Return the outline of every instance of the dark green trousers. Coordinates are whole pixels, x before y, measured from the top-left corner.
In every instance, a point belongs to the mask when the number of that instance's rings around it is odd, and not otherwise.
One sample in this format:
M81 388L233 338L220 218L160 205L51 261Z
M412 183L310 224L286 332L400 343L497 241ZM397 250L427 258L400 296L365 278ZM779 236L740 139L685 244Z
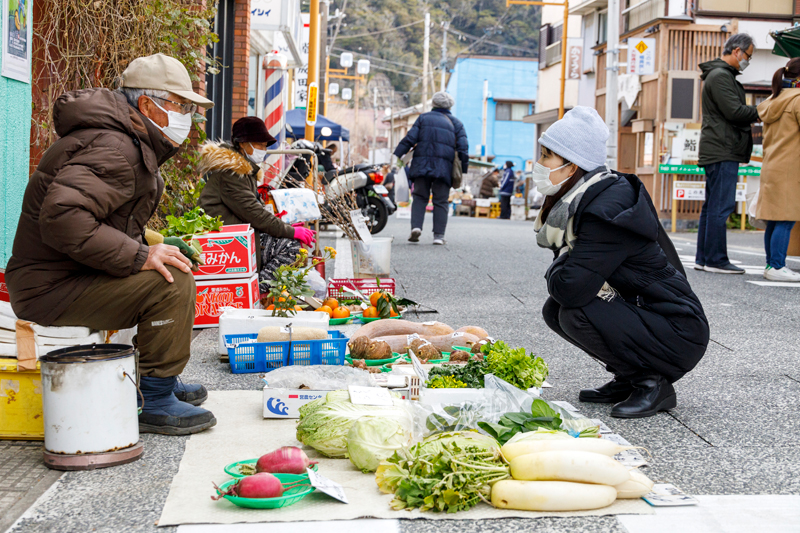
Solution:
M139 352L139 371L142 376L165 377L177 376L182 372L190 357L190 348L195 311L196 291L194 277L168 265L175 282L170 283L159 273L153 270L143 271L128 277L120 278L102 274L64 311L52 325L57 326L82 326L98 330L120 330L138 326L137 341Z

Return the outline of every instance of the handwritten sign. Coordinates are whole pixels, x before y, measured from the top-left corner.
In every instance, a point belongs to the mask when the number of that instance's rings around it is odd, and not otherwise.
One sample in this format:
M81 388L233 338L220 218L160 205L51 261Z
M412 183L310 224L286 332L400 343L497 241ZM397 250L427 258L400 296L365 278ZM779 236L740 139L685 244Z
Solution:
M314 471L310 467L307 470L309 481L314 488L346 504L349 504L345 493L343 487L339 484Z
M391 407L394 403L388 390L378 387L372 387L356 386L350 385L348 388L350 395L350 399L351 403L358 405L387 406Z
M366 244L372 243L372 236L365 222L365 218L361 210L358 209L350 211L351 220L355 229L362 241Z

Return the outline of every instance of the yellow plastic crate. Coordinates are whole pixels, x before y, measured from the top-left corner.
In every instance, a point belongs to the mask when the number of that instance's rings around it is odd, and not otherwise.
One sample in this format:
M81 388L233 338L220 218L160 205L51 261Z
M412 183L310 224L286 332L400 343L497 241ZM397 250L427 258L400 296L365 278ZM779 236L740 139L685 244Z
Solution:
M35 440L44 440L43 410L41 373L38 362L36 371L17 371L17 360L9 358L0 358L0 439Z

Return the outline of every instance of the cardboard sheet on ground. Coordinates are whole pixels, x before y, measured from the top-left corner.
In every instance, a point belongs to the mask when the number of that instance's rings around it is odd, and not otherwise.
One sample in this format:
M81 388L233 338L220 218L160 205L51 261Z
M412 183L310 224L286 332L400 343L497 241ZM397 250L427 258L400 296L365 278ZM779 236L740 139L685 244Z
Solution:
M486 519L515 517L532 518L548 516L598 516L624 514L653 514L653 509L642 500L619 500L607 508L592 511L543 513L495 509L485 504L480 504L469 511L451 514L392 511L389 506L392 496L380 493L374 481L374 475L360 473L347 459L327 459L310 449L305 452L314 460L320 460L319 472L342 485L351 504L343 504L317 491L292 506L273 510L242 509L225 500L212 501L211 496L215 494L212 482L219 484L230 479L223 471L224 466L232 462L253 458L285 445L301 446L295 439L295 420L262 419L262 391L212 391L203 407L210 409L218 420L217 426L205 432L194 435L188 440L178 473L174 478L158 526L211 523L226 524L244 522L275 522L329 520L346 520L362 518L405 519Z

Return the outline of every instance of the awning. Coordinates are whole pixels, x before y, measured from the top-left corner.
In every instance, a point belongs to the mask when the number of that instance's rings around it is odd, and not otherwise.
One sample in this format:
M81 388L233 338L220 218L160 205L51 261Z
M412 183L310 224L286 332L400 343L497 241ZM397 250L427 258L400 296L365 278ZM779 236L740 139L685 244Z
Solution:
M349 130L346 128L332 121L318 113L315 128L315 137L314 141L336 141L341 138L344 141L349 141ZM304 138L306 113L306 109L294 109L286 112L286 135L291 138L298 139ZM322 136L321 131L324 127L330 128L332 132L329 136Z
M800 57L800 25L789 29L772 32L770 32L770 36L775 40L775 45L772 51L773 54L789 58Z

